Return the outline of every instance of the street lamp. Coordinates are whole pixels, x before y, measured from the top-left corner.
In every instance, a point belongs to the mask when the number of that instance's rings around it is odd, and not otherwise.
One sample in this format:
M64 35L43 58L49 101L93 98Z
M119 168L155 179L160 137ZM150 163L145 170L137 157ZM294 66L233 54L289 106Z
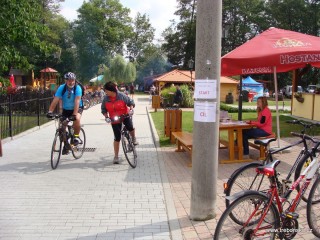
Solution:
M192 58L188 61L188 66L190 70L191 78L191 84L192 82L192 71L194 66L194 62Z

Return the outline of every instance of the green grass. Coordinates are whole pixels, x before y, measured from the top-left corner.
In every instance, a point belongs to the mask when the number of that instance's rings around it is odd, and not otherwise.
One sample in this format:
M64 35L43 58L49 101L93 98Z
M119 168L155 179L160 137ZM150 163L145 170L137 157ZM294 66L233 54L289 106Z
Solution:
M159 111L157 112L152 112L151 115L158 134L161 147L171 145L169 137L164 136L164 111ZM290 131L294 131L298 132L302 130L302 126L298 125L292 125L285 122L293 119L295 119L291 117L286 115L279 115L280 133L280 137L291 137ZM182 131L193 132L193 111L182 111ZM257 112L242 112L242 120L253 120L257 118ZM276 113L272 113L273 119L273 130L275 133L277 128L276 125ZM223 131L220 135L220 138L227 139L227 132ZM231 113L233 119L238 119L238 113ZM320 135L320 130L313 132L312 135Z

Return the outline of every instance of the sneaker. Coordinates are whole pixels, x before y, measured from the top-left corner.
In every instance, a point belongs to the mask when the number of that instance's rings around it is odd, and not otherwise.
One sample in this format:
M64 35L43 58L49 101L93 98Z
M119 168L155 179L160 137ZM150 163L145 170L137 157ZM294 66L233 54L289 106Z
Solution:
M138 145L139 144L137 140L136 141L136 137L134 137L132 141L134 145Z
M76 146L79 144L82 144L82 142L80 138L78 137L74 137L73 141L73 145Z
M68 155L69 154L69 150L65 147L63 147L62 154L63 155Z
M119 157L114 157L113 162L113 164L119 164Z

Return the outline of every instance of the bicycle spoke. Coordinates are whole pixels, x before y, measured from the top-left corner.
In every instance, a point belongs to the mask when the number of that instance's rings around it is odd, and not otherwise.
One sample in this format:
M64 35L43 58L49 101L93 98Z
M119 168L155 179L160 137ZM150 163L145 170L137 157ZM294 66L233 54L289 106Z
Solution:
M279 216L276 207L272 204L268 209L269 198L261 194L257 193L251 193L239 198L232 203L229 208L227 208L219 220L216 228L215 233L214 239L218 240L221 239L230 239L234 240L241 239L274 239L276 234L274 230L277 229L279 221ZM236 223L230 216L231 211L238 221Z

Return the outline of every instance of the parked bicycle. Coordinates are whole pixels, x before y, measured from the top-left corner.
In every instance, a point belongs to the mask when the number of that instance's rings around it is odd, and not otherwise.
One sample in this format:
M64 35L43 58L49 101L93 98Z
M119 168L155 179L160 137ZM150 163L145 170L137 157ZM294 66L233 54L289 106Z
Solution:
M226 202L226 207L230 206L230 201L228 197L238 192L246 190L258 190L263 191L269 187L269 182L267 178L262 174L256 172L256 168L267 164L274 161L273 156L275 154L283 151L299 144L303 144L303 148L301 150L287 176L278 185L281 193L285 192L288 184L292 182L291 177L294 173L294 180L297 180L301 173L303 169L307 167L313 159L311 154L309 158L303 159L308 149L308 142L306 138L302 137L299 141L289 145L276 150L271 150L267 147L268 151L267 152L266 158L263 163L254 162L245 165L241 167L235 171L224 185L224 192L226 196L225 204ZM287 121L287 123L299 125L304 126L300 133L304 134L306 131L315 127L319 127L320 125L319 123L307 123L297 120L293 120L291 121ZM261 144L268 147L271 142L277 139L265 139L263 140L255 140L254 144ZM306 192L301 198L306 202L309 192ZM296 133L290 133L295 136L300 136L300 134ZM300 187L298 184L297 191L299 191Z
M61 156L63 147L64 145L65 149L71 151L74 158L78 159L81 158L84 152L86 144L86 137L85 132L83 128L80 129L79 138L81 141L76 145L73 144L74 132L73 125L73 121L59 114L60 115L53 115L55 116L51 119L55 119L57 124L56 125L57 127L52 147L51 154L51 165L52 169L56 169L59 163Z
M306 162L311 157L315 158L309 165L283 194L282 197L279 193L277 167L281 161L276 160L266 165L257 167L256 170L258 173L268 177L269 183L269 188L266 192L246 190L229 197L234 199L231 204L224 212L218 222L214 236L214 240L225 239L244 239L248 240L253 239L293 239L300 230L298 221L299 215L296 211L299 204L304 193L308 188L312 179L316 179L312 186L307 203L307 209L306 216L310 230L304 229L313 233L316 237L320 238L320 201L319 197L320 191L319 158L319 151L320 141L303 134L299 134L300 138L312 141L314 145L311 149L305 152L301 161ZM290 200L290 194L300 185L301 187L294 199Z
M116 122L120 121L122 122L121 137L121 141L124 154L126 158L126 159L131 167L134 168L137 166L137 154L136 149L131 136L129 132L123 123L123 119L130 117L131 118L132 116L128 114L124 114L120 116L116 116L112 119L108 118L112 121L110 122Z

